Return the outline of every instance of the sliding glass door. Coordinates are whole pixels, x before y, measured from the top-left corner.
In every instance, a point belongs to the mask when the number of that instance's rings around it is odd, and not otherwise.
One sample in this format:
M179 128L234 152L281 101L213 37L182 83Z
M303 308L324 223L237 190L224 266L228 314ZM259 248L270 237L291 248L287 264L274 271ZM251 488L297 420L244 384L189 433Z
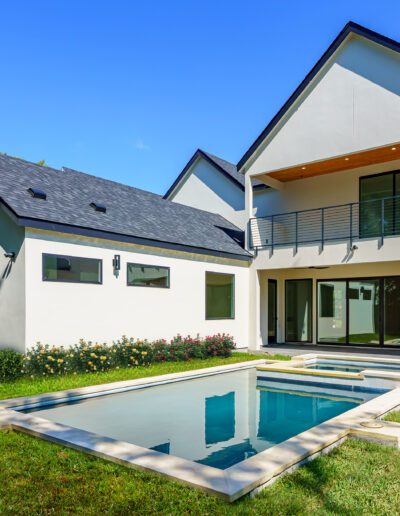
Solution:
M286 316L285 320L286 342L312 342L312 279L305 279L303 280L286 280L285 287L285 309Z
M346 298L346 290L347 288L346 281L320 281L318 284L318 336L320 342L337 343L346 343L347 323Z
M384 315L384 333L383 338L385 346L400 346L400 277L384 278L384 308L385 306Z
M341 280L318 280L317 321L318 343L333 343L353 345L376 346L400 346L400 277L355 279Z
M349 335L348 340L349 344L376 345L380 345L380 325L381 327L380 308L381 303L380 296L380 280L375 279L369 280L361 280L349 281L348 286Z

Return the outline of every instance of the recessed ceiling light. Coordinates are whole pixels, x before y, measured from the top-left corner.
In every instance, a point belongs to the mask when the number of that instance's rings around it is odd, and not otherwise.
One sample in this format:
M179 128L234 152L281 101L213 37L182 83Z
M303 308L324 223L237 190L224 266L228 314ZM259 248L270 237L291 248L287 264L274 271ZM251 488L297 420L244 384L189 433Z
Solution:
M392 151L396 150L396 147L392 147L391 149Z
M300 168L303 170L305 170L307 168L304 166Z
M347 161L351 158L348 157L346 157L345 160Z

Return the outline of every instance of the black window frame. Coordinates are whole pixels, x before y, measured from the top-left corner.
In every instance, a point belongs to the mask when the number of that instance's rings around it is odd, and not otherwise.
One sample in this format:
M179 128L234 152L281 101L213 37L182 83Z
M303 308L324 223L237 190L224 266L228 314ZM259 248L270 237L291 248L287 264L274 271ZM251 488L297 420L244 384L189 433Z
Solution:
M233 273L226 273L217 271L213 271L207 270L204 277L205 283L205 320L235 320L236 314L236 275ZM208 317L207 314L207 274L215 274L229 276L233 278L232 287L232 316L228 317Z
M170 289L171 284L171 280L170 267L153 264L146 264L134 262L129 262L127 263L126 274L126 283L128 287L150 288L163 289ZM167 278L168 282L167 286L149 285L138 285L130 284L128 278L128 274L129 266L134 266L152 268L163 269L168 271L168 275Z
M71 255L66 255L54 253L42 253L42 282L61 283L80 284L103 285L103 260L99 258L86 257ZM78 259L86 261L95 261L99 262L100 268L99 272L100 274L100 281L83 281L60 279L49 279L45 277L45 261L46 257L53 257L67 259Z

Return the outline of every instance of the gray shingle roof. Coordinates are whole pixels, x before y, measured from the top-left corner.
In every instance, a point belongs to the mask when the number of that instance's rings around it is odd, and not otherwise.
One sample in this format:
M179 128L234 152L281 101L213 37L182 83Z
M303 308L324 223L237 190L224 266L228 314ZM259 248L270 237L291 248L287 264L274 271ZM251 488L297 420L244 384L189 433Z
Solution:
M243 174L238 171L237 166L208 152L198 149L172 184L163 197L167 200L184 179L190 169L199 157L200 158L204 159L213 165L218 170L227 177L242 190L245 191L245 179ZM253 187L261 188L263 189L268 187L259 181L257 180L252 180Z
M210 251L210 254L231 254L245 257L249 256L240 243L244 233L221 216L165 200L156 194L66 168L59 170L43 166L5 155L0 155L0 199L21 219L26 218L106 232L135 238L149 240L149 246L155 243L167 244ZM39 188L47 193L47 201L33 198L26 190L31 187ZM89 206L91 202L106 204L107 213L99 213Z

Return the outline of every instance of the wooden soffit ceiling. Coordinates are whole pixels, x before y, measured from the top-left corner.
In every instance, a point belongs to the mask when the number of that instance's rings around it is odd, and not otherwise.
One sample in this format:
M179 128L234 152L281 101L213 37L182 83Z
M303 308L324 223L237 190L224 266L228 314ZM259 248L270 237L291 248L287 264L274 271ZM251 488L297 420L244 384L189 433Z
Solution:
M321 161L303 164L298 166L265 173L263 177L269 177L281 182L286 182L313 177L346 170L400 159L400 142L386 146L359 152L350 154Z

